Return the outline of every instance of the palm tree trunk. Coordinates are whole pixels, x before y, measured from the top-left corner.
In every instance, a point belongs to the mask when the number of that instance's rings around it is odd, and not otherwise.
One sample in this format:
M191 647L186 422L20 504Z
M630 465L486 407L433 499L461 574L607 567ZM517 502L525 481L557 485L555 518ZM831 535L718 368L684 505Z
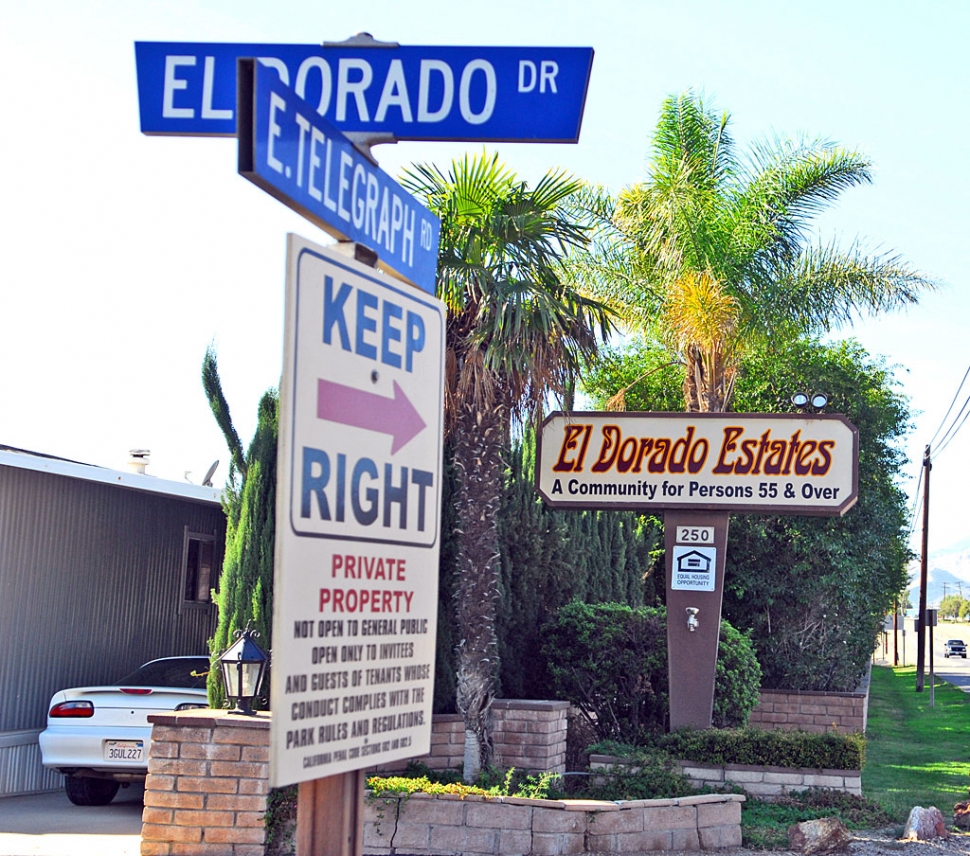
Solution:
M491 705L494 697L497 670L496 603L499 592L499 559L498 512L503 492L502 439L502 412L500 408L481 410L466 404L457 415L454 434L454 461L457 483L456 500L460 543L455 602L459 642L457 648L457 705L464 718L465 734L464 780L471 783L491 760L491 746L489 730Z

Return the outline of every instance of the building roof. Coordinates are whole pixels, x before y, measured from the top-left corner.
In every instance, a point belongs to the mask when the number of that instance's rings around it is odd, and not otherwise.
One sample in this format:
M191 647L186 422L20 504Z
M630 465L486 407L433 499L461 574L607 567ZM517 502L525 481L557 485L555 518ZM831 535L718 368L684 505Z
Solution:
M214 488L161 479L154 476L105 468L0 444L0 466L4 466L40 472L157 494L207 504L221 505L222 490Z

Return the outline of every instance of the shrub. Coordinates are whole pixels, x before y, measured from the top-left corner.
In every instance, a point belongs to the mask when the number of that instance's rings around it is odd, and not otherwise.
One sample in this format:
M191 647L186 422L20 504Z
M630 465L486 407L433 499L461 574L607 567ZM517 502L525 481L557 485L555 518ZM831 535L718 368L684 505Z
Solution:
M860 770L864 767L866 739L864 735L829 733L820 734L797 731L772 731L745 728L735 729L681 730L657 738L657 745L678 759L711 764L737 764L817 769Z
M611 741L603 741L589 747L590 753L616 756L623 759L623 763L617 764L608 769L592 771L587 781L574 796L590 799L615 800L664 799L697 794L698 790L691 780L683 774L673 756L665 750L655 747L636 747Z
M749 634L739 632L727 620L721 620L716 668L712 723L715 728L741 727L747 724L750 713L760 700L761 669Z
M667 713L665 620L663 610L645 607L634 609L621 603L589 604L574 602L561 608L553 620L544 626L542 652L546 659L556 695L575 704L590 723L598 738L639 742L645 734L662 731Z
M535 775L522 772L513 767L503 772L492 767L484 771L476 784L469 784L459 781L442 781L438 775L413 775L406 770L403 775L373 776L367 778L367 785L373 799L385 794L402 794L409 795L414 793L443 794L453 794L463 798L470 795L493 796L507 796L536 799L555 798L558 794L553 785L560 779L558 774L547 772Z
M622 604L586 604L574 602L562 607L544 628L542 653L546 657L556 696L576 704L600 740L615 739L638 745L649 741L650 736L664 732L668 714L668 688L665 608L640 607L635 609ZM715 683L714 722L715 726L744 726L759 696L760 670L748 637L722 621Z

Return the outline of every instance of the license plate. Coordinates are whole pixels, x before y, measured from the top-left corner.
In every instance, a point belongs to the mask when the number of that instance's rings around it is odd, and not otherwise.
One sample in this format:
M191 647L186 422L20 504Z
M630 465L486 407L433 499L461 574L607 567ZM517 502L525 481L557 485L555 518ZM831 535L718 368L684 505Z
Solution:
M134 741L108 740L103 743L103 757L106 762L139 762L143 760L144 746L144 742L140 740Z

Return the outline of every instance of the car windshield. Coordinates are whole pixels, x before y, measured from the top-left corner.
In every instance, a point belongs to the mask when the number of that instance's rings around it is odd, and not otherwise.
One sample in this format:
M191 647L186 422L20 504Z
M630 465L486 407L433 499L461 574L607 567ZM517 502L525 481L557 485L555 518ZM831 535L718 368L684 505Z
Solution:
M205 689L210 660L205 657L180 657L155 660L140 667L116 683L120 686L142 686Z
M954 640L950 640L945 644L952 646L962 646L965 644L962 640L956 639L952 639Z

